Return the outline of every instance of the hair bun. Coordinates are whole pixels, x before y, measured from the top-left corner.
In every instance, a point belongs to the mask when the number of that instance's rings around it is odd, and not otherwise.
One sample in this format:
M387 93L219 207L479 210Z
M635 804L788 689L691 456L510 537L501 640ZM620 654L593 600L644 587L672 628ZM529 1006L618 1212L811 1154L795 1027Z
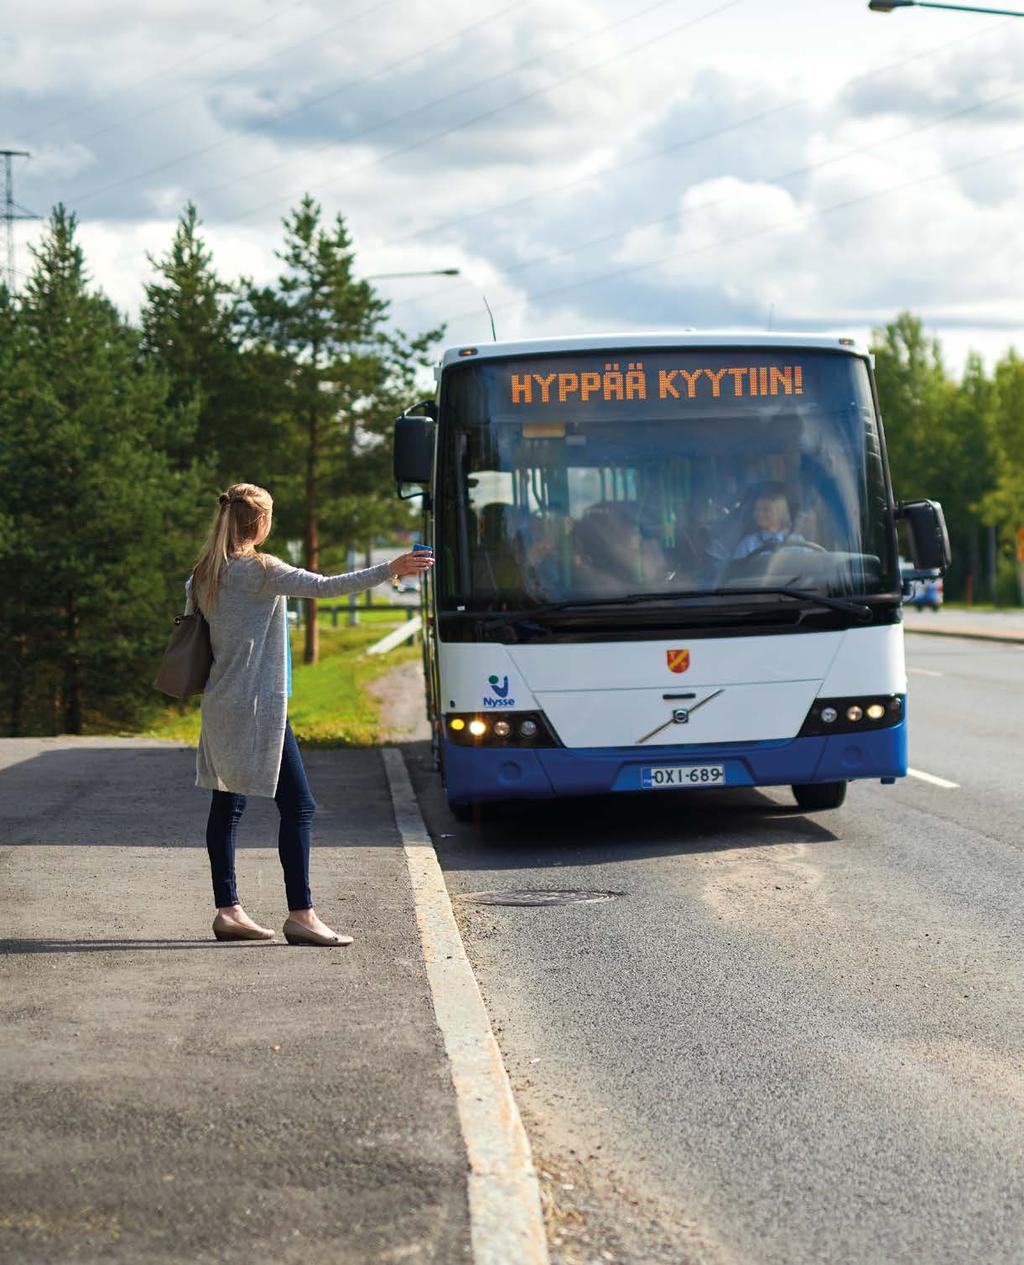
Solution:
M227 506L230 502L230 498L227 493L222 493L219 497L219 502L222 507Z

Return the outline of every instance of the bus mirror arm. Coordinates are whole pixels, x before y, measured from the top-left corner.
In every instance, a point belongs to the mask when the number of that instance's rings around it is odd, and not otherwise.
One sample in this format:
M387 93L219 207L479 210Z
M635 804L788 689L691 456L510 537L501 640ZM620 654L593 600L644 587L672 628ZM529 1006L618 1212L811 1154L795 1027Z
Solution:
M432 508L430 493L423 488L414 488L408 491L408 485L398 481L396 484L396 494L400 500L411 500L419 497L423 498L423 509L429 512Z
M899 501L896 508L896 518L906 522L909 547L914 570L923 574L911 578L930 578L946 570L951 565L951 552L948 532L941 504L930 500Z

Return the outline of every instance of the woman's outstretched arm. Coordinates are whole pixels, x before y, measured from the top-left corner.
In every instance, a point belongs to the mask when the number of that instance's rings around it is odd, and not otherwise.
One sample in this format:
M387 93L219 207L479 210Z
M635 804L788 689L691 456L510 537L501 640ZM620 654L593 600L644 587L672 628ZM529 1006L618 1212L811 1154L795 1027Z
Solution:
M369 568L335 575L321 575L299 568L292 567L276 559L268 559L266 567L266 585L269 592L279 596L302 598L330 598L360 592L385 582L394 576L420 574L432 565L433 558L427 554L409 553Z

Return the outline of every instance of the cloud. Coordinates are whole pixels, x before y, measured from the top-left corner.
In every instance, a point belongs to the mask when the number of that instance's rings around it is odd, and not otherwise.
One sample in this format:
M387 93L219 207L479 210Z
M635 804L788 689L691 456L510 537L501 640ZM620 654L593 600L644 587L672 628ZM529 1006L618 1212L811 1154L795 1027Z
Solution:
M487 336L485 292L506 335L630 326L763 325L774 307L776 324L863 328L909 306L962 331L975 328L993 343L1020 321L1022 276L1015 226L1022 165L1011 158L966 166L1015 142L1024 105L1016 70L1024 50L1024 24L929 26L930 51L922 22L880 20L852 3L823 10L809 0L783 0L770 14L750 0L714 17L715 0L683 0L654 9L649 0L569 0L556 6L489 1L484 12L450 0L322 0L276 5L159 0L142 21L125 0L102 0L100 8L59 0L10 24L9 74L0 87L11 142L33 150L32 162L17 169L16 196L41 212L60 199L80 211L91 270L121 307L138 307L147 249L162 253L184 200L196 199L222 274L275 275L280 218L306 189L349 220L364 273L460 267L461 277L387 284L396 320L410 330L449 319L453 338Z

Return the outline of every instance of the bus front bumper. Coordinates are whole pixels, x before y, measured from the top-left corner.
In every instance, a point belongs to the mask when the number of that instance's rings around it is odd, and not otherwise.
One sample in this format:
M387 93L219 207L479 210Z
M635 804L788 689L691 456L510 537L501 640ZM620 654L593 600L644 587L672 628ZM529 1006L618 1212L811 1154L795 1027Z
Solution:
M472 748L445 742L445 778L449 801L467 803L517 799L543 799L644 790L642 770L657 766L714 764L724 766L726 788L819 783L871 778L890 779L907 775L907 721L891 727L862 733L709 746L659 746L653 749L623 748L565 749Z

